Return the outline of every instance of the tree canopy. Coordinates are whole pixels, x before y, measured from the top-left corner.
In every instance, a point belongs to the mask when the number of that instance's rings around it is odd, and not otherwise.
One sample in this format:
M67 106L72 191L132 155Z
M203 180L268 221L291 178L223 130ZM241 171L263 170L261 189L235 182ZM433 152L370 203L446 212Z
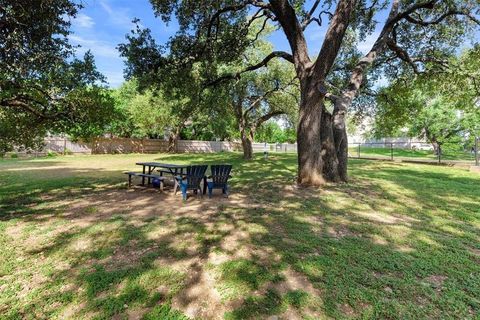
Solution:
M480 80L480 48L476 47L465 52L458 57L453 56L448 61L449 69L442 69L419 75L412 79L401 78L381 90L377 98L377 105L374 128L377 135L393 135L403 128L407 129L410 136L424 138L434 145L436 151L449 142L464 142L474 135L476 129L480 123L480 94L478 84Z
M70 0L49 1L45 0L0 0L0 153L9 150L14 146L33 147L41 142L41 138L48 132L57 133L68 133L75 137L86 137L99 134L108 122L113 106L113 101L102 83L104 77L97 71L92 54L88 51L82 59L75 56L75 48L67 41L70 30L70 20L74 18L82 6Z
M137 28L127 39L127 43L121 46L128 63L127 74L139 77L142 83L162 83L166 75L183 74L198 64L202 65L201 74L207 85L215 85L223 81L239 79L252 71L265 67L269 68L273 60L280 58L292 63L300 84L300 93L297 132L299 159L298 182L302 184L322 184L325 180L338 181L347 179L347 142L345 117L354 100L362 91L371 89L368 79L373 80L382 73L393 79L402 73L423 73L433 64L444 64L447 56L465 40L465 36L478 22L479 2L474 0L430 0L418 1L402 0L368 1L350 0L328 1L249 0L205 1L200 5L194 1L166 0L151 0L155 15L166 22L176 19L180 29L167 43L157 44L148 29ZM272 51L249 61L249 65L238 71L219 70L218 65L239 59L249 47L254 46L259 40L258 36L271 23L285 34L290 47L289 51ZM306 43L305 30L314 24L321 25L328 24L321 44ZM359 53L355 45L374 33L377 26L381 30L373 44L366 54ZM333 108L329 110L325 105L325 99L333 100ZM378 19L378 12L388 13L385 18ZM263 27L252 33L258 23ZM310 52L319 52L316 57L311 57Z

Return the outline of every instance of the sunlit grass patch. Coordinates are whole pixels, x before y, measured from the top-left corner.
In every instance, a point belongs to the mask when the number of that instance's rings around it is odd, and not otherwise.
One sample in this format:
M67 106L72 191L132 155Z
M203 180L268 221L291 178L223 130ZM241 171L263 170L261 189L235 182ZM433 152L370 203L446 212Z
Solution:
M253 261L244 259L238 259L225 262L218 266L215 271L218 273L218 287L224 299L232 299L245 296L258 289L264 284L271 281L277 281L281 280L281 276L276 271L279 267L272 266L270 268L259 264Z
M480 208L478 204L480 177L458 168L366 161L350 161L350 183L303 189L294 187L296 160L293 155L279 154L266 160L259 158L244 163L239 153L206 155L116 155L68 157L0 162L0 318L137 318L156 319L216 318L251 319L274 317L314 319L323 318L478 318L480 307L480 246ZM168 191L163 193L140 189L126 190L123 170L135 170L135 162L143 160L179 163L232 163L234 167L230 198L219 197L198 199L194 197L183 203Z

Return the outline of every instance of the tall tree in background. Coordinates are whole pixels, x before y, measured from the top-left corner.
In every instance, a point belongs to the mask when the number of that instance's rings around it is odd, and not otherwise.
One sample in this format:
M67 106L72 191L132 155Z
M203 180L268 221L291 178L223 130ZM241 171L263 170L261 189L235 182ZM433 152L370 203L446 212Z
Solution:
M99 84L104 78L96 69L93 57L88 51L82 59L77 59L74 54L75 49L68 42L70 19L74 19L81 6L70 0L0 0L0 145L3 152L9 150L14 146L35 147L47 132L58 133L68 133L76 137L92 136L101 133L108 122L113 109L113 102L106 89Z
M173 104L170 100L165 99L161 92L153 92L146 89L143 93L138 92L137 83L134 79L129 81L124 82L121 87L112 91L112 95L115 101L115 106L117 115L117 119L113 121L109 130L112 135L124 137L145 138L163 138L170 128L171 123L176 120L173 117L171 108Z
M257 129L270 119L281 116L290 116L298 112L298 82L295 72L290 64L280 60L270 62L269 68L258 69L245 74L235 81L222 82L226 92L224 93L226 102L230 107L231 111L235 116L242 144L244 159L252 159L253 153L253 144ZM265 33L257 42L255 47L249 47L239 61L232 61L227 68L229 73L241 71L248 66L250 61L254 60L268 52L272 51L272 44L263 39L266 35ZM220 90L216 90L212 93L218 93Z
M480 122L480 47L476 47L465 52L458 57L450 58L447 65L438 68L426 74L419 75L412 79L399 78L389 86L381 89L377 98L377 102L374 129L377 135L381 136L390 135L403 128L408 129L408 134L413 137L425 138L433 147L436 154L442 154L442 146L452 142L457 144L471 135Z
M156 15L168 22L175 16L181 29L165 46L157 45L147 28L131 36L127 45L134 54L127 55L130 72L153 81L162 81L159 75L188 69L197 62L203 62L211 72L218 63L231 61L238 58L248 46L257 41L257 37L251 37L249 30L256 20L278 25L284 33L289 43L291 52L273 51L244 69L233 74L224 74L209 83L216 84L223 80L235 79L250 71L265 67L274 59L281 58L293 63L300 85L299 121L297 131L298 153L298 183L305 185L319 185L327 181L347 181L347 138L345 124L345 115L353 100L359 93L369 68L384 65L386 70L392 73L406 65L417 73L425 69L424 63L441 62L444 53L460 43L472 22L478 22L473 14L478 13L479 4L476 0L372 1L348 0L310 1L308 7L305 1L274 0L264 1L255 0L203 1L201 5L194 1L166 0L150 0ZM349 30L361 40L374 32L376 24L375 13L388 9L389 13L382 23L381 31L369 52L343 71L349 75L344 87L334 88L329 86L329 79L336 70L337 59L347 44L344 39ZM304 32L310 25L327 23L327 17L329 23L322 45L315 45L320 51L314 60L310 55ZM326 97L334 102L333 110L329 111L325 106ZM219 75L212 71L211 76Z

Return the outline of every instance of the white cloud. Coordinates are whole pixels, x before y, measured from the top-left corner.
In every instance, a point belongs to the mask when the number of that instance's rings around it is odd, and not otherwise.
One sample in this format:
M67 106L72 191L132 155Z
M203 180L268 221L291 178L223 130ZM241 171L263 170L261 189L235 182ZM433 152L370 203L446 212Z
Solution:
M119 58L119 53L116 49L115 46L106 42L93 39L86 39L80 36L78 36L73 34L68 37L73 43L82 46L77 49L77 53L81 54L85 52L90 49L95 57L100 56L100 57Z
M100 4L106 12L110 15L114 14L113 13L113 9L109 6L109 4L104 1L100 1Z
M124 82L123 71L123 62L119 55L119 53L116 49L115 46L110 43L93 38L88 38L77 35L71 34L69 38L73 44L77 44L82 46L76 50L77 54L82 55L88 50L90 50L94 56L98 67L103 66L103 67L99 69L106 77L110 87L119 87Z
M73 21L73 25L80 28L89 28L93 27L95 23L91 17L82 13L79 13Z
M131 27L132 22L133 18L129 16L129 10L128 8L116 7L114 11L110 5L109 5L107 1L100 1L100 4L104 10L108 15L108 18L111 23L116 25L125 26L129 28Z

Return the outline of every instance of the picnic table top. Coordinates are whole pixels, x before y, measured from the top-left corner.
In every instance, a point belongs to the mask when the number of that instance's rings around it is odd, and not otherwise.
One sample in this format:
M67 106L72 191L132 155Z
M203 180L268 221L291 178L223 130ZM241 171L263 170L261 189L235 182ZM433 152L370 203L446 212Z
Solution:
M150 166L152 167L171 168L184 168L190 166L188 165L170 164L166 163L152 162L137 162L136 165Z

